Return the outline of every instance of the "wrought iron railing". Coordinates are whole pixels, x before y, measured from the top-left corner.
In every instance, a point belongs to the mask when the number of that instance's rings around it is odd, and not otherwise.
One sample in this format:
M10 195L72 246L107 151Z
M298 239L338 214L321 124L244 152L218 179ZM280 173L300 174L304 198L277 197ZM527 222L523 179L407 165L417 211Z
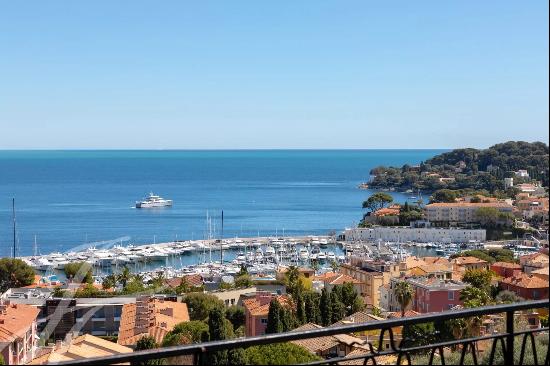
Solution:
M396 364L413 364L413 357L419 354L423 355L427 364L448 364L445 359L445 349L453 348L460 355L458 364L465 364L467 357L470 364L482 364L475 346L479 342L489 342L491 347L485 350L484 364L502 364L507 365L524 364L528 352L534 364L539 364L539 359L543 359L542 364L549 365L548 342L549 327L541 327L518 331L514 331L515 315L530 309L545 309L547 313L550 305L548 299L460 310L403 318L398 318L302 331L294 331L286 333L193 344L149 350L139 351L127 354L119 354L108 357L76 360L59 364L88 365L99 364L118 364L122 363L143 364L150 360L167 359L180 356L189 356L189 360L194 364L204 364L204 356L214 352L263 345L345 334L357 334L369 331L380 331L376 348L372 343L359 343L351 345L364 351L360 355L343 357L333 357L310 363L317 365L327 364L336 365L340 363L377 364L382 356L394 355ZM401 340L398 344L394 330L402 327L433 322L441 322L453 319L470 319L492 314L505 314L505 331L492 334L431 343L426 345L407 347L403 346L405 339ZM536 349L535 336L546 339L546 349ZM514 345L515 341L520 347L519 355ZM389 338L389 348L384 350L384 345ZM501 352L501 359L496 359L496 352Z

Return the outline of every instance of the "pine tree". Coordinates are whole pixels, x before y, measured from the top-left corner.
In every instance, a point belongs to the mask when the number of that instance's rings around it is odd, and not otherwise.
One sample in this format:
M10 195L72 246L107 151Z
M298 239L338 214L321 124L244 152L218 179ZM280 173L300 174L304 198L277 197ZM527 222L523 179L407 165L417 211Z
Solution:
M210 338L211 341L218 340L223 340L227 338L228 331L226 328L226 323L223 309L217 308L213 308L209 313L209 317L208 321ZM226 350L213 352L207 356L207 363L213 365L224 365L228 364L228 354Z
M307 319L305 309L304 298L302 294L303 293L298 293L296 300L296 320L299 325L304 325L307 321Z
M323 288L321 293L320 306L321 322L323 326L327 326L331 324L332 314L331 299L329 294L326 288Z
M286 332L289 331L293 329L293 316L290 310L282 307L281 312L281 324L282 332Z
M283 332L282 315L283 310L277 300L271 300L269 308L267 325L266 330L266 334L279 333Z
M330 324L332 324L339 321L344 318L345 314L345 307L343 303L341 302L337 292L333 291L330 294L331 315Z

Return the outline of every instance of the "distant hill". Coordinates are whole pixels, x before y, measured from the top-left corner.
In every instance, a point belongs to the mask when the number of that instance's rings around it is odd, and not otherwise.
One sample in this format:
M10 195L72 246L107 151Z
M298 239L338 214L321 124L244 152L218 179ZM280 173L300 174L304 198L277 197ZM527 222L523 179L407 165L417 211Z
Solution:
M548 187L549 181L549 147L545 143L537 142L510 141L494 145L487 149L463 148L440 154L423 162L418 166L405 165L401 167L388 167L380 166L371 170L372 179L369 184L369 188L391 188L402 190L408 189L433 191L439 189L465 189L486 190L492 193L504 189L503 177L515 177L514 181L517 183L535 180L541 182L543 186ZM530 179L521 179L514 176L514 172L522 169L528 171Z

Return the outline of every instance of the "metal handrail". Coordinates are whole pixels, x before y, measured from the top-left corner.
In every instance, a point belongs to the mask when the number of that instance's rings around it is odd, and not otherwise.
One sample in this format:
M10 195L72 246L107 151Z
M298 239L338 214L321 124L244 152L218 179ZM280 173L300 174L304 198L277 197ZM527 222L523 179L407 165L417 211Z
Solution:
M389 330L393 328L417 324L478 316L499 313L507 313L506 333L470 339L464 339L421 347L423 350L436 347L475 341L487 338L506 338L507 345L513 344L514 336L525 332L513 333L513 314L517 311L541 308L550 308L550 301L546 299L509 304L505 304L449 311L438 313L403 318L399 318L348 325L330 327L301 331L297 331L259 336L208 342L138 351L124 354L120 354L104 357L76 360L68 362L51 363L55 365L76 365L115 364L133 361L141 361L187 355L198 355L218 351L299 340L349 333L355 333L372 330L384 329ZM508 358L506 364L512 365L513 361ZM546 329L539 329L532 332L544 331ZM405 352L412 349L401 349Z

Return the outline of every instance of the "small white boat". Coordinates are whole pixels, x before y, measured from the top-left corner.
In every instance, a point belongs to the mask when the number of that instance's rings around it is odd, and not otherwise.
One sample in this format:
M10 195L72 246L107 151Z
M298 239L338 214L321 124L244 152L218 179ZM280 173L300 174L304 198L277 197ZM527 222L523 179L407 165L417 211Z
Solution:
M299 251L299 257L301 260L305 260L309 258L309 250L308 252L307 248L302 247Z
M336 257L334 252L330 251L327 254L327 260L332 261L336 260Z

